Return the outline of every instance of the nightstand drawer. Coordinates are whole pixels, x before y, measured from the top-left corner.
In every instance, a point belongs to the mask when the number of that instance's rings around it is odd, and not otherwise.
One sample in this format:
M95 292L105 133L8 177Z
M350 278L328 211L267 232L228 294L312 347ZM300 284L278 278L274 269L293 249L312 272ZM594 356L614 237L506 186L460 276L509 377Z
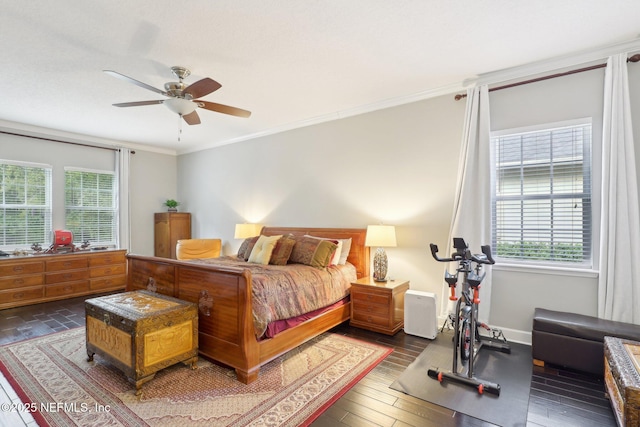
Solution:
M389 304L383 305L379 305L367 303L358 300L354 300L352 303L354 307L355 312L360 314L375 315L383 317L388 318L390 311Z
M352 321L370 325L384 327L388 327L389 323L389 319L388 316L378 316L366 313L354 312L352 316Z
M352 298L353 302L370 304L385 305L389 305L390 300L391 296L389 293L384 295L358 291L356 292L352 292Z

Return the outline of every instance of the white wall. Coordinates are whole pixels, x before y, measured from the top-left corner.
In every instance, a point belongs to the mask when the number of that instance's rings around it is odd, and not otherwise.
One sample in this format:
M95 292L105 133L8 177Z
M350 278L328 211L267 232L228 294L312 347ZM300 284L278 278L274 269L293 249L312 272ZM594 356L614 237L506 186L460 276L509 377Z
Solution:
M154 256L154 213L166 211L166 207L162 204L168 199L177 199L177 160L176 156L144 151L136 149L135 154L131 156L130 191L131 220L130 222L132 246L130 252L142 255Z
M390 276L410 280L413 289L439 293L443 270L431 257L428 248L430 242L445 242L449 231L465 104L446 96L325 123L209 150L178 156L178 191L183 211L192 212L193 234L197 237L221 237L225 254L236 251L241 242L233 239L235 223L258 222L273 226L360 227L381 222L397 226L398 248L387 248Z

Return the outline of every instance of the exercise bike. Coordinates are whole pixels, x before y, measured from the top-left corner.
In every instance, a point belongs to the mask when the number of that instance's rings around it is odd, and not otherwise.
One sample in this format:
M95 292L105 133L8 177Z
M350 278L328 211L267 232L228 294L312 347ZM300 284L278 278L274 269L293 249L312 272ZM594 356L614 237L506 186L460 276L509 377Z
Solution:
M472 254L463 238L454 238L453 243L455 251L450 258L438 258L438 245L430 244L431 254L437 262L458 262L458 266L454 275L445 270L445 280L451 290L449 300L456 301L455 311L451 313L440 331L442 332L447 323L454 328L453 347L453 364L451 372L444 372L433 369L428 369L428 376L441 382L449 380L473 387L481 394L485 392L500 396L500 384L476 378L474 374L474 362L481 349L485 347L507 353L511 351L506 339L500 330L492 328L478 320L479 290L486 273L482 271L483 265L491 265L495 263L489 245L481 246L482 254ZM459 299L455 294L460 273L462 273L462 288ZM491 338L479 334L479 325L492 333ZM467 370L458 371L458 353L463 364L467 362Z

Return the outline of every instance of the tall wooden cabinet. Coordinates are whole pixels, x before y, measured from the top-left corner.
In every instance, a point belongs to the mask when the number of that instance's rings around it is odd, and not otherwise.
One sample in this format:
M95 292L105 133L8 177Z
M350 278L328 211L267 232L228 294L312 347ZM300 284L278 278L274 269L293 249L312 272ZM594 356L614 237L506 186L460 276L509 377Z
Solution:
M155 213L154 224L154 235L155 237L154 252L155 257L160 257L176 259L176 244L179 239L191 239L191 214L180 212L164 212L162 213Z

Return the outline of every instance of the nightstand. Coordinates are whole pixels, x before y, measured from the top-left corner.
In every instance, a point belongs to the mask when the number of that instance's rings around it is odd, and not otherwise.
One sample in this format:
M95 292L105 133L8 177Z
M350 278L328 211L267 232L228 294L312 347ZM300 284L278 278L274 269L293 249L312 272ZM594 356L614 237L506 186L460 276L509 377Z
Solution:
M370 277L365 277L351 283L351 314L350 325L389 335L395 335L404 325L404 296L409 287L409 281L401 280L382 282L376 282Z

